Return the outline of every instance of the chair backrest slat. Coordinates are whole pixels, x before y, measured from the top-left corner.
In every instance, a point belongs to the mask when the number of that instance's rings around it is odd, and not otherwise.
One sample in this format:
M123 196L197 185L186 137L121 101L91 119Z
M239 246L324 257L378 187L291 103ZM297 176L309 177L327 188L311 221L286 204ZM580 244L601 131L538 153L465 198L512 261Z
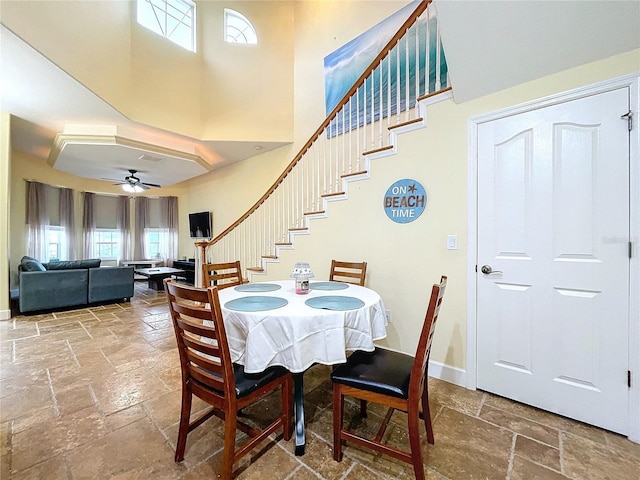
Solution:
M219 357L214 356L205 354L202 351L190 349L187 349L187 355L192 364L200 367L205 370L213 372L217 375L223 374L222 362L220 361Z
M197 381L202 384L207 385L208 388L222 394L225 389L225 383L221 377L213 375L209 373L206 370L196 367L192 369L191 378Z
M227 395L235 399L235 378L221 312L217 288L196 288L175 283L167 278L164 282L177 341L184 381L194 380L222 399Z
M219 289L234 286L241 285L244 281L241 268L240 261L234 261L236 262L214 263L203 264L203 275L204 285L208 287L216 285Z
M205 338L215 339L216 337L215 329L205 325L201 324L194 323L192 319L195 317L189 317L187 318L180 318L176 320L182 330Z
M185 318L204 319L208 319L210 315L209 311L208 313L209 306L205 304L176 304L175 309L177 313L181 314L181 317Z
M331 281L336 281L364 286L366 275L367 262L345 262L333 260L332 261L329 279Z
M206 342L198 341L195 337L188 335L183 335L183 340L186 346L190 349L196 352L202 353L210 357L214 357L219 358L220 354L220 350L217 341L214 345Z
M433 336L440 309L446 288L447 282L447 276L442 276L439 284L433 286L427 311L420 336L412 369L409 390L409 394L410 402L412 397L416 395L421 396L424 385L427 379L428 364Z

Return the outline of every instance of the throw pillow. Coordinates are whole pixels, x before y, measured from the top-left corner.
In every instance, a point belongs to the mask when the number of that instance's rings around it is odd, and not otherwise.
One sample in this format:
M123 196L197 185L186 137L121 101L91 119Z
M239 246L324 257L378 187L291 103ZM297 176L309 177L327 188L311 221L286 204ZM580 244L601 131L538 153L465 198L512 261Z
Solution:
M30 257L24 256L21 260L20 266L22 271L46 271L45 267L37 260Z

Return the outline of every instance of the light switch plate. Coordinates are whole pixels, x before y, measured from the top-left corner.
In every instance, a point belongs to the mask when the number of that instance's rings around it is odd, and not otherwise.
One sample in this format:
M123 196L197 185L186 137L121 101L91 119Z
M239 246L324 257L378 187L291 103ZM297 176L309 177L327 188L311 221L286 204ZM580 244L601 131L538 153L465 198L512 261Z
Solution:
M448 235L447 238L447 249L450 250L457 250L457 235Z

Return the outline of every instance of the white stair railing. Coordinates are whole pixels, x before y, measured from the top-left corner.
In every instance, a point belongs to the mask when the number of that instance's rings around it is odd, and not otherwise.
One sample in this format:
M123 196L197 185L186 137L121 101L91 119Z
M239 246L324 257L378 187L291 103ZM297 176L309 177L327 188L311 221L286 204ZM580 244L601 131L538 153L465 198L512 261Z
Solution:
M398 32L348 92L268 191L244 215L211 241L195 243L202 250L198 263L209 261L220 262L240 260L244 269L250 271L262 271L264 262L276 258L279 248L291 248L293 235L307 232L308 218L325 214L325 201L345 195L344 184L348 180L367 177L366 157L392 149L390 142L390 131L401 126L422 121L419 100L448 87L447 68L436 19L429 5L431 0L424 0L415 10Z

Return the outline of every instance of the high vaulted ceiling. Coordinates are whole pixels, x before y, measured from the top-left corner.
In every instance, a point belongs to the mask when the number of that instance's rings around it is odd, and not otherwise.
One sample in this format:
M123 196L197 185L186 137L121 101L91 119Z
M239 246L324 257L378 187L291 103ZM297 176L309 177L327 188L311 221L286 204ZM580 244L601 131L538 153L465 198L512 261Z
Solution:
M215 169L279 147L286 144L282 142L246 142L202 141L135 122L127 118L31 47L4 26L0 24L0 108L12 114L11 136L12 147L48 161L55 168L82 177L98 179L124 179L130 169L137 170L143 181L168 186L203 174Z
M284 145L276 142L257 145L253 142L209 142L186 137L131 121L57 67L4 27L0 25L0 108L13 115L11 128L13 148L47 160L56 168L89 178L124 178L128 169L138 170L143 182L170 185ZM463 102L579 65L640 48L640 0L560 1L434 0L456 102Z

